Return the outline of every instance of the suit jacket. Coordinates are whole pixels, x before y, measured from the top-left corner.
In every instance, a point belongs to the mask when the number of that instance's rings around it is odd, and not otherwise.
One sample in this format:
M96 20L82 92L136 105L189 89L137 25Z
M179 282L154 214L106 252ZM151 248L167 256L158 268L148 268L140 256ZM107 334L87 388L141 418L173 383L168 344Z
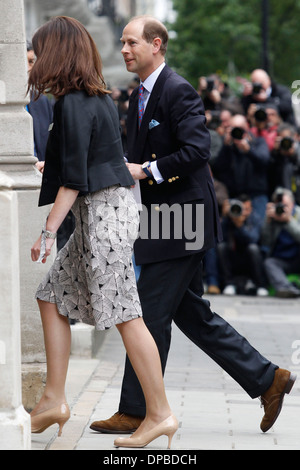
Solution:
M45 153L47 144L49 127L53 120L53 108L50 102L46 96L41 95L37 101L34 101L34 95L32 94L30 102L28 105L28 112L31 114L33 121L34 141L35 153L37 157L40 161L45 161Z
M218 210L213 183L208 163L210 156L210 134L206 127L203 103L194 88L184 79L173 71L166 65L156 81L147 105L140 129L138 129L138 88L132 93L128 112L127 127L128 162L140 163L157 160L157 166L164 179L163 183L157 184L152 177L140 181L142 203L144 208L141 214L140 236L135 244L135 256L137 264L150 263L184 256L208 249L215 245L215 239L221 240L221 233ZM153 119L159 124L154 127L148 126ZM175 210L170 212L170 207Z
M64 96L57 101L54 107L54 115L47 145L45 163L39 202L40 206L53 203L60 187L64 186L79 191L79 196L92 192L117 184L124 186L131 186L134 182L124 162L118 115L114 103L108 95L100 96L88 96L85 91L75 91Z

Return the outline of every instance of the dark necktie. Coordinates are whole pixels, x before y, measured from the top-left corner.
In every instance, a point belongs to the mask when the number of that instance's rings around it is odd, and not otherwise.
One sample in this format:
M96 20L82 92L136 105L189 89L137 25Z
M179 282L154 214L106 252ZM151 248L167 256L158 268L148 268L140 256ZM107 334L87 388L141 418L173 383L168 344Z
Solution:
M142 84L141 86L140 84L139 88L139 92L138 109L139 126L140 128L144 112L144 91L145 89Z

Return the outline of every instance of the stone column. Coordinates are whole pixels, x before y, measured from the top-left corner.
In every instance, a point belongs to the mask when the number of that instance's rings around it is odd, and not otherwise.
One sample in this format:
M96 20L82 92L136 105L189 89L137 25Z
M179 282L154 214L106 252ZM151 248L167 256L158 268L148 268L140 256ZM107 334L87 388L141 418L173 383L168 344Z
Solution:
M21 361L20 338L20 306L18 230L18 214L17 195L12 189L12 180L0 171L0 211L1 215L0 238L0 277L1 281L0 294L0 419L0 450L29 450L31 445L30 436L30 417L22 406L21 389Z
M22 404L21 381L21 353L23 362L45 362L42 327L34 293L39 281L49 266L34 264L30 258L30 248L39 235L49 208L41 209L37 207L41 176L34 166L37 160L33 155L33 132L32 119L25 109L28 99L26 95L27 71L23 0L1 0L0 31L0 171L1 179L0 192L1 196L0 243L1 260L0 265L1 280L0 285L0 448L16 449L29 447L30 437L29 415L25 412Z

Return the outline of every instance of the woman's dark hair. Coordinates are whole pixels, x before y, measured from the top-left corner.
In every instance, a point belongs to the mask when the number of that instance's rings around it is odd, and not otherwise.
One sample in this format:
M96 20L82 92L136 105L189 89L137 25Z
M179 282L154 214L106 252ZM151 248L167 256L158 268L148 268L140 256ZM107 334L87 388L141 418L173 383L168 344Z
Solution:
M37 30L32 39L32 44L36 57L36 61L29 75L28 86L28 90L32 88L36 91L37 98L42 94L46 92L51 94L56 98L60 97L74 90L85 90L90 95L99 95L109 93L106 87L102 74L102 63L100 55L94 42L91 36L82 24L74 18L60 16L51 19Z

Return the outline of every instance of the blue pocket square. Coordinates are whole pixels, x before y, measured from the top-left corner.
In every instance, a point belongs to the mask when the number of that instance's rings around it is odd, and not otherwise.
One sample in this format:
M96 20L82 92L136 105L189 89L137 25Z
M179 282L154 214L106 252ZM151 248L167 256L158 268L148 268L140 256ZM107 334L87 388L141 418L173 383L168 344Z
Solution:
M152 119L150 123L149 124L149 128L150 130L159 125L160 125L160 123L153 119Z

